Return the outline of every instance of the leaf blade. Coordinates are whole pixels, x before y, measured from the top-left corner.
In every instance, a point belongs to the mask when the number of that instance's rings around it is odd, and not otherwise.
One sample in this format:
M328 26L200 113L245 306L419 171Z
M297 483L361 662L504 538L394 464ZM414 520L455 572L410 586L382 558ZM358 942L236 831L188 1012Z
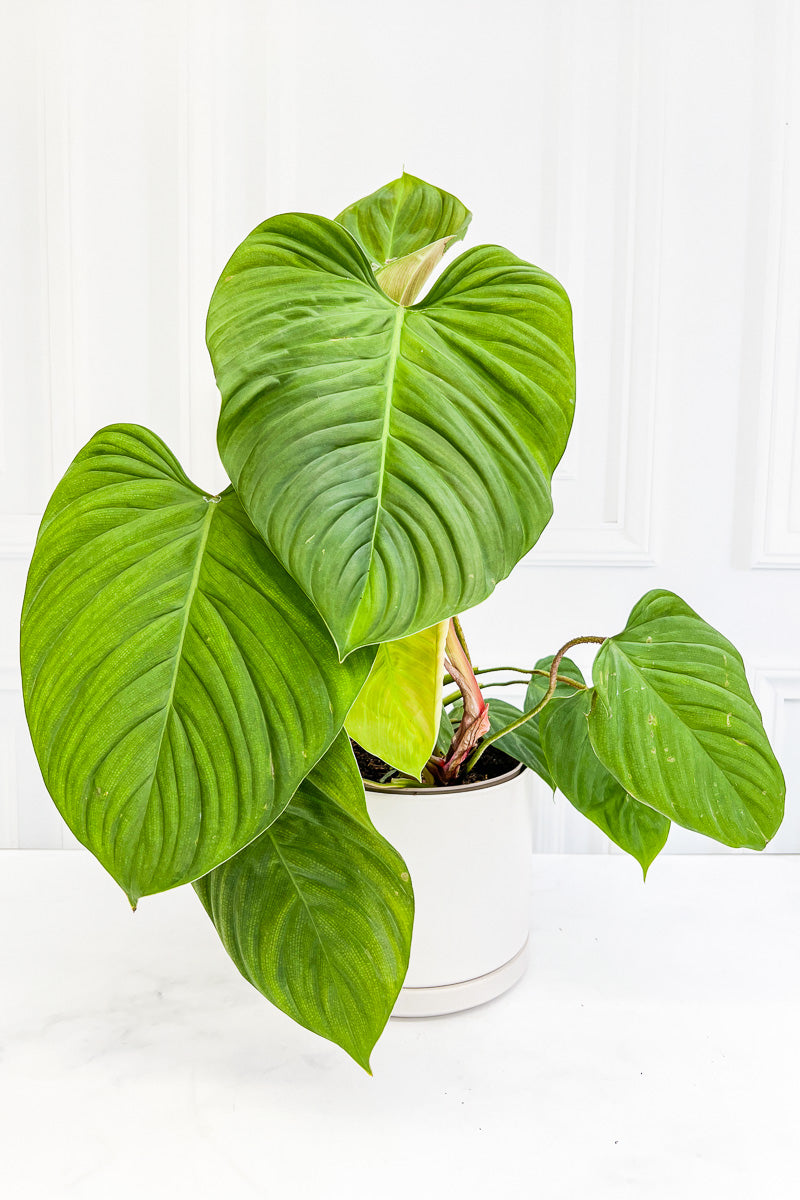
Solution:
M310 603L262 543L232 490L211 498L190 482L160 438L136 426L115 426L99 432L78 455L54 493L43 520L28 579L21 630L23 689L30 732L47 788L73 832L94 853L135 903L140 897L188 882L241 847L278 815L305 773L334 739L371 662L371 653L342 669L330 636Z
M649 867L666 842L671 822L662 814L632 798L595 755L589 739L588 716L593 698L592 692L576 692L557 703L546 706L540 715L542 746L556 786L576 809L599 828L617 845L638 861L646 878Z
M595 660L594 675L598 701L589 719L589 734L595 753L631 794L679 824L728 845L762 849L782 820L785 786L746 679L742 658L734 646L672 592L649 591L633 609L624 631L604 643Z
M341 1046L369 1073L369 1056L390 1014L407 970L413 919L413 894L404 861L371 825L364 800L364 791L347 738L341 735L302 784L286 811L261 837L193 885L232 960L247 980L293 1020Z
M418 779L435 746L441 720L444 653L447 623L443 622L406 639L382 644L378 649L372 670L348 715L345 725L349 734L363 748L404 773Z
M377 266L384 266L390 261L410 255L442 239L450 241L462 239L471 220L471 213L452 195L405 172L399 178L350 205L337 216L336 222L348 230Z
M400 308L380 292L364 254L342 227L320 218L291 213L263 223L236 251L216 287L209 312L208 343L222 397L218 442L222 458L248 513L271 548L321 611L344 657L356 647L411 635L483 600L535 542L551 515L550 477L565 447L574 405L574 363L569 302L556 280L498 247L477 247L454 262L419 306Z

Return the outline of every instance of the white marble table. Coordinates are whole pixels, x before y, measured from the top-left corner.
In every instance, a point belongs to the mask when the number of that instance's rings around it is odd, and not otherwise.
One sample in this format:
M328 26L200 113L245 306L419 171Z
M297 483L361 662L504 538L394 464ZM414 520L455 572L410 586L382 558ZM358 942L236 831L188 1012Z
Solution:
M271 1008L236 974L190 888L142 902L137 914L87 853L0 852L1 981L0 985L0 1191L11 1200L290 1197L294 1200L536 1196L546 1200L795 1200L800 1186L800 857L664 857L643 886L634 863L615 856L538 856L534 861L532 965L523 983L491 1005L452 1017L391 1022L373 1056L374 1079L366 1076L335 1047L314 1037Z

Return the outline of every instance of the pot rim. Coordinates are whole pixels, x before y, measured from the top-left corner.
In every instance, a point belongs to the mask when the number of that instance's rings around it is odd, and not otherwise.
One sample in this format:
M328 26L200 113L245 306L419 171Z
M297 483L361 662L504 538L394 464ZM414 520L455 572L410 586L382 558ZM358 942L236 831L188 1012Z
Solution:
M367 792L402 796L406 795L425 796L433 799L438 796L449 795L491 788L510 781L518 777L526 769L525 764L518 762L513 768L502 775L490 779L468 784L454 784L430 787L394 787L389 784L383 784L361 779Z

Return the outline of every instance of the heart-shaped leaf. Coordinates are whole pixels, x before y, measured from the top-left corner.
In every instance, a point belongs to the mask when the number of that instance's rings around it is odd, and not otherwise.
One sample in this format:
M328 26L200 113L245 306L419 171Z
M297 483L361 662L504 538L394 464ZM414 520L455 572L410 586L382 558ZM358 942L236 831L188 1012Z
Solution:
M291 214L273 218L254 231L234 254L214 291L208 319L208 343L223 398L218 437L222 458L246 510L270 547L318 607L344 656L357 647L409 636L483 600L532 546L551 516L550 477L565 448L574 406L574 369L570 305L557 281L499 247L483 246L465 253L448 268L421 303L410 308L397 305L380 290L364 252L342 226L320 217Z
M76 457L49 502L37 540L24 601L21 648L24 696L32 739L47 788L75 836L89 848L132 899L193 880L232 855L276 819L303 778L332 742L369 670L373 655L366 651L340 665L332 639L310 602L264 545L231 489L214 498L193 485L162 441L144 428L120 425L100 431Z
M408 775L418 779L434 748L441 720L444 652L448 623L443 622L408 638L380 645L368 679L348 715L346 727L351 737L366 750Z
M590 741L598 757L631 795L679 824L728 845L761 849L777 830L783 815L785 783L764 731L759 711L748 687L742 660L736 648L672 592L652 590L635 605L624 631L602 644L593 666L597 697L588 721Z
M347 229L364 250L375 266L382 267L391 261L408 256L441 240L449 242L463 238L471 220L471 214L456 197L405 172L402 176L346 208L335 220Z
M542 745L555 784L574 807L597 826L617 845L637 859L645 876L650 865L665 844L670 826L668 818L633 799L597 758L590 744L587 719L594 696L591 691L577 692L545 707L539 717Z
M412 887L403 859L374 829L367 814L363 787L348 741L342 734L300 787L288 808L266 833L194 885L227 950L240 972L269 1000L303 1026L340 1045L368 1072L371 1050L388 1020L407 970L414 912Z

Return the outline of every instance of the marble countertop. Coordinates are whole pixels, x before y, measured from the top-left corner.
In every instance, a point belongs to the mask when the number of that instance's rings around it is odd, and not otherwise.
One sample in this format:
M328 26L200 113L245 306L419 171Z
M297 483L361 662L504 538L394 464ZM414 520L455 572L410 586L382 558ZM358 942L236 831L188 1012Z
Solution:
M537 1196L545 1200L710 1200L792 1200L798 1193L797 1141L800 1124L800 856L663 856L644 885L634 862L615 856L535 856L533 869L531 963L526 979L497 1001L457 1016L391 1022L373 1054L374 1078L367 1077L339 1049L310 1034L273 1009L238 975L190 888L145 900L133 916L122 894L87 853L64 851L0 851L0 913L3 967L0 993L0 1181L9 1200L291 1197L295 1200Z

